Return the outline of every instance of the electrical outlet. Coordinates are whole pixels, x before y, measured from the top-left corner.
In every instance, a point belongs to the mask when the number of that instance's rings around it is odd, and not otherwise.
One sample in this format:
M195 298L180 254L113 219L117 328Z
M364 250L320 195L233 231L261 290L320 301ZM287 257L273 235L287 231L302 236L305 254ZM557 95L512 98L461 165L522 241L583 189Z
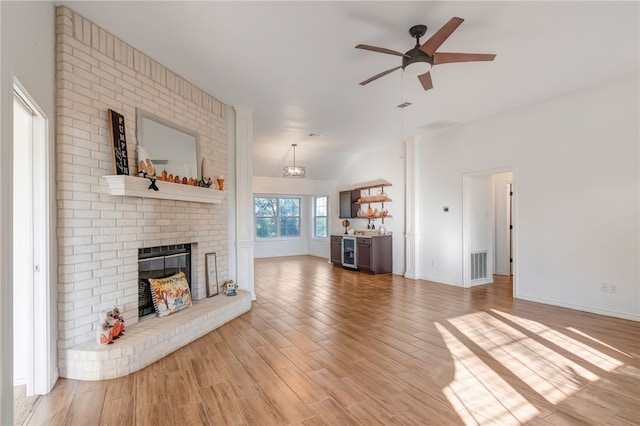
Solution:
M615 284L609 284L609 289L610 293L614 294L617 293L617 289Z
M601 291L604 292L609 292L609 284L605 282L602 282L601 285Z

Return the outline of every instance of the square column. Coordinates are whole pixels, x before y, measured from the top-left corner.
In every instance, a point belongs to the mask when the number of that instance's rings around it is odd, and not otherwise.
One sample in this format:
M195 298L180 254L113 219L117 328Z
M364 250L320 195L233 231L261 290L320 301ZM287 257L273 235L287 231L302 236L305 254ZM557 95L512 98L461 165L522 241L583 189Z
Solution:
M252 300L256 299L254 288L254 240L253 235L254 221L253 191L252 187L253 177L252 156L253 126L252 122L254 110L250 108L234 105L235 117L236 158L236 247L237 283L240 288L250 291Z

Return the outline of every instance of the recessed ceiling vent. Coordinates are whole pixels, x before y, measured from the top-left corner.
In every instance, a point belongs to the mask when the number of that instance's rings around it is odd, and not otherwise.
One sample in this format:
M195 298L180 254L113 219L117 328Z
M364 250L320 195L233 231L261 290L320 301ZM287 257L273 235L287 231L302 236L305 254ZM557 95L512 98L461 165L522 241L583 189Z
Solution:
M460 124L460 122L458 121L446 119L442 119L440 120L434 121L422 127L426 130L429 131L436 131L440 130Z

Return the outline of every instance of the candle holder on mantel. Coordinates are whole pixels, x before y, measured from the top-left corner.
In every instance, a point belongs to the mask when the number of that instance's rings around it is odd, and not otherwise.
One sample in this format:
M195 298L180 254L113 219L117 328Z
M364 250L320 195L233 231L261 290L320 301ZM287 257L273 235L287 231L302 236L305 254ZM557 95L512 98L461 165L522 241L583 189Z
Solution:
M224 178L225 177L221 176L216 179L217 180L218 188L221 191L225 190L224 189Z
M348 233L348 228L350 225L350 221L348 220L343 220L342 223L342 225L345 229L344 234L347 235Z

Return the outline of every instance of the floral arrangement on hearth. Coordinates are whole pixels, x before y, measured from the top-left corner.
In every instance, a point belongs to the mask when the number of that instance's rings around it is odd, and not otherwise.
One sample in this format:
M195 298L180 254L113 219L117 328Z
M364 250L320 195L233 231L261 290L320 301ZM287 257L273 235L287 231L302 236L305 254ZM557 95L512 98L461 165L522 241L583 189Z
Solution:
M113 310L103 311L100 314L100 323L98 328L97 339L98 344L102 345L106 345L111 343L122 335L125 329L124 320L118 307L114 306Z

